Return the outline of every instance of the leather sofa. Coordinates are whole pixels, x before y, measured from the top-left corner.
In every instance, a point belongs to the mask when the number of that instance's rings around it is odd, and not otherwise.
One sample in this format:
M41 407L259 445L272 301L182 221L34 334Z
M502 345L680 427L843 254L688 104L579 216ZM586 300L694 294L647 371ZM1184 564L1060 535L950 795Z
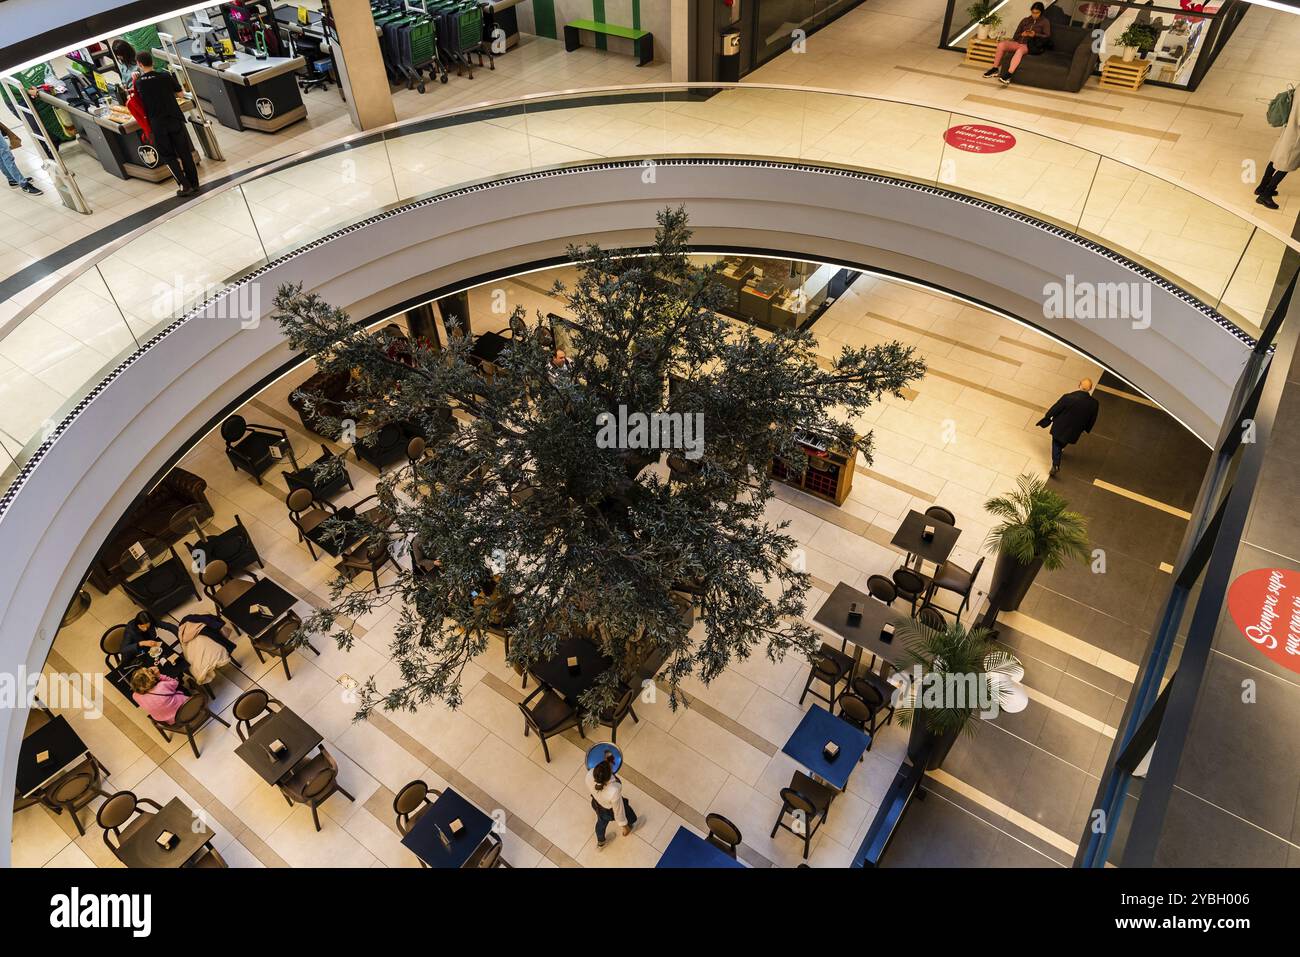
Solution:
M172 528L172 518L180 509L195 505L201 506L195 520L204 523L213 516L213 510L205 495L206 481L199 476L178 467L172 469L159 484L139 501L100 550L92 564L88 577L91 584L105 594L126 577L120 566L121 556L134 543L146 537L156 538L166 544L174 544L193 529L188 523L179 528Z
M347 372L316 372L289 395L289 404L297 413L305 428L314 433L329 439L338 439L337 435L328 434L323 423L323 417L343 418L344 414L344 403L351 398L351 375ZM302 393L308 393L320 397L314 410L309 410Z
M1045 14L1051 24L1052 47L1038 55L1026 54L1014 74L1013 85L1018 84L1077 93L1098 67L1100 57L1092 50L1092 29L1082 26L1071 26L1069 16L1056 5L1051 5Z

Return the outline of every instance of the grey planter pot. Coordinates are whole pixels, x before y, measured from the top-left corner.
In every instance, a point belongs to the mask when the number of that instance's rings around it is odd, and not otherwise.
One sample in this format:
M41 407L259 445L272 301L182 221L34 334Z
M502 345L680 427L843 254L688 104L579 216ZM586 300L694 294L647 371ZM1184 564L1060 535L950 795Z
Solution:
M913 722L909 731L908 756L913 762L918 761L929 746L929 754L925 764L925 770L936 770L943 764L961 732L960 729L943 735L935 735L926 728L923 711L914 712Z
M1028 565L1022 565L1009 555L1004 553L998 553L989 595L990 605L1002 611L1014 611L1018 609L1043 565L1041 558Z

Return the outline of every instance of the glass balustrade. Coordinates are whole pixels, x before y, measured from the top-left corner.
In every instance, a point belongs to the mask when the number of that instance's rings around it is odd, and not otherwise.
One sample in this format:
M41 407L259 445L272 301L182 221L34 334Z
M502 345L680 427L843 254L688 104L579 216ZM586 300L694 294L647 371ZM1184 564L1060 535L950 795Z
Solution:
M151 335L252 270L314 240L383 211L457 188L514 174L613 160L651 161L676 157L765 158L864 171L932 185L1020 211L1094 239L1163 275L1220 311L1249 334L1256 336L1289 241L1178 184L1078 146L981 117L861 95L747 84L624 88L539 96L408 121L269 166L180 209L103 250L54 291L21 310L0 329L0 477L1 490L72 406Z

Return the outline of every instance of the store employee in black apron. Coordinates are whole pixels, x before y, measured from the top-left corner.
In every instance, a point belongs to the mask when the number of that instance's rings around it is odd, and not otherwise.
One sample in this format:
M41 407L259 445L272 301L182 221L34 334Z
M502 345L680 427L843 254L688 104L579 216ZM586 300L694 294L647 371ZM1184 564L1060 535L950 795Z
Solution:
M190 196L198 191L198 177L193 155L193 146L185 126L184 116L175 99L181 88L174 74L155 72L152 52L145 50L138 53L136 59L139 70L134 83L134 89L140 100L150 125L153 144L180 186L177 195Z

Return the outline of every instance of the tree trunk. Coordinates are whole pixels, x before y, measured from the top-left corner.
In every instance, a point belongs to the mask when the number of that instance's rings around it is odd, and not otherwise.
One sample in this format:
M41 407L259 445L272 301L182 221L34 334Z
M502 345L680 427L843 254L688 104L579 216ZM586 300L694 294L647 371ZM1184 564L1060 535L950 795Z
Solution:
M929 751L925 770L937 770L947 757L960 734L962 729L956 729L941 735L931 732L927 727L923 710L917 709L913 714L913 722L910 730L907 754L914 762L920 759L928 747Z
M999 553L996 563L989 593L989 605L997 607L999 611L1017 611L1043 564L1041 558L1027 565L1022 565L1007 553Z

